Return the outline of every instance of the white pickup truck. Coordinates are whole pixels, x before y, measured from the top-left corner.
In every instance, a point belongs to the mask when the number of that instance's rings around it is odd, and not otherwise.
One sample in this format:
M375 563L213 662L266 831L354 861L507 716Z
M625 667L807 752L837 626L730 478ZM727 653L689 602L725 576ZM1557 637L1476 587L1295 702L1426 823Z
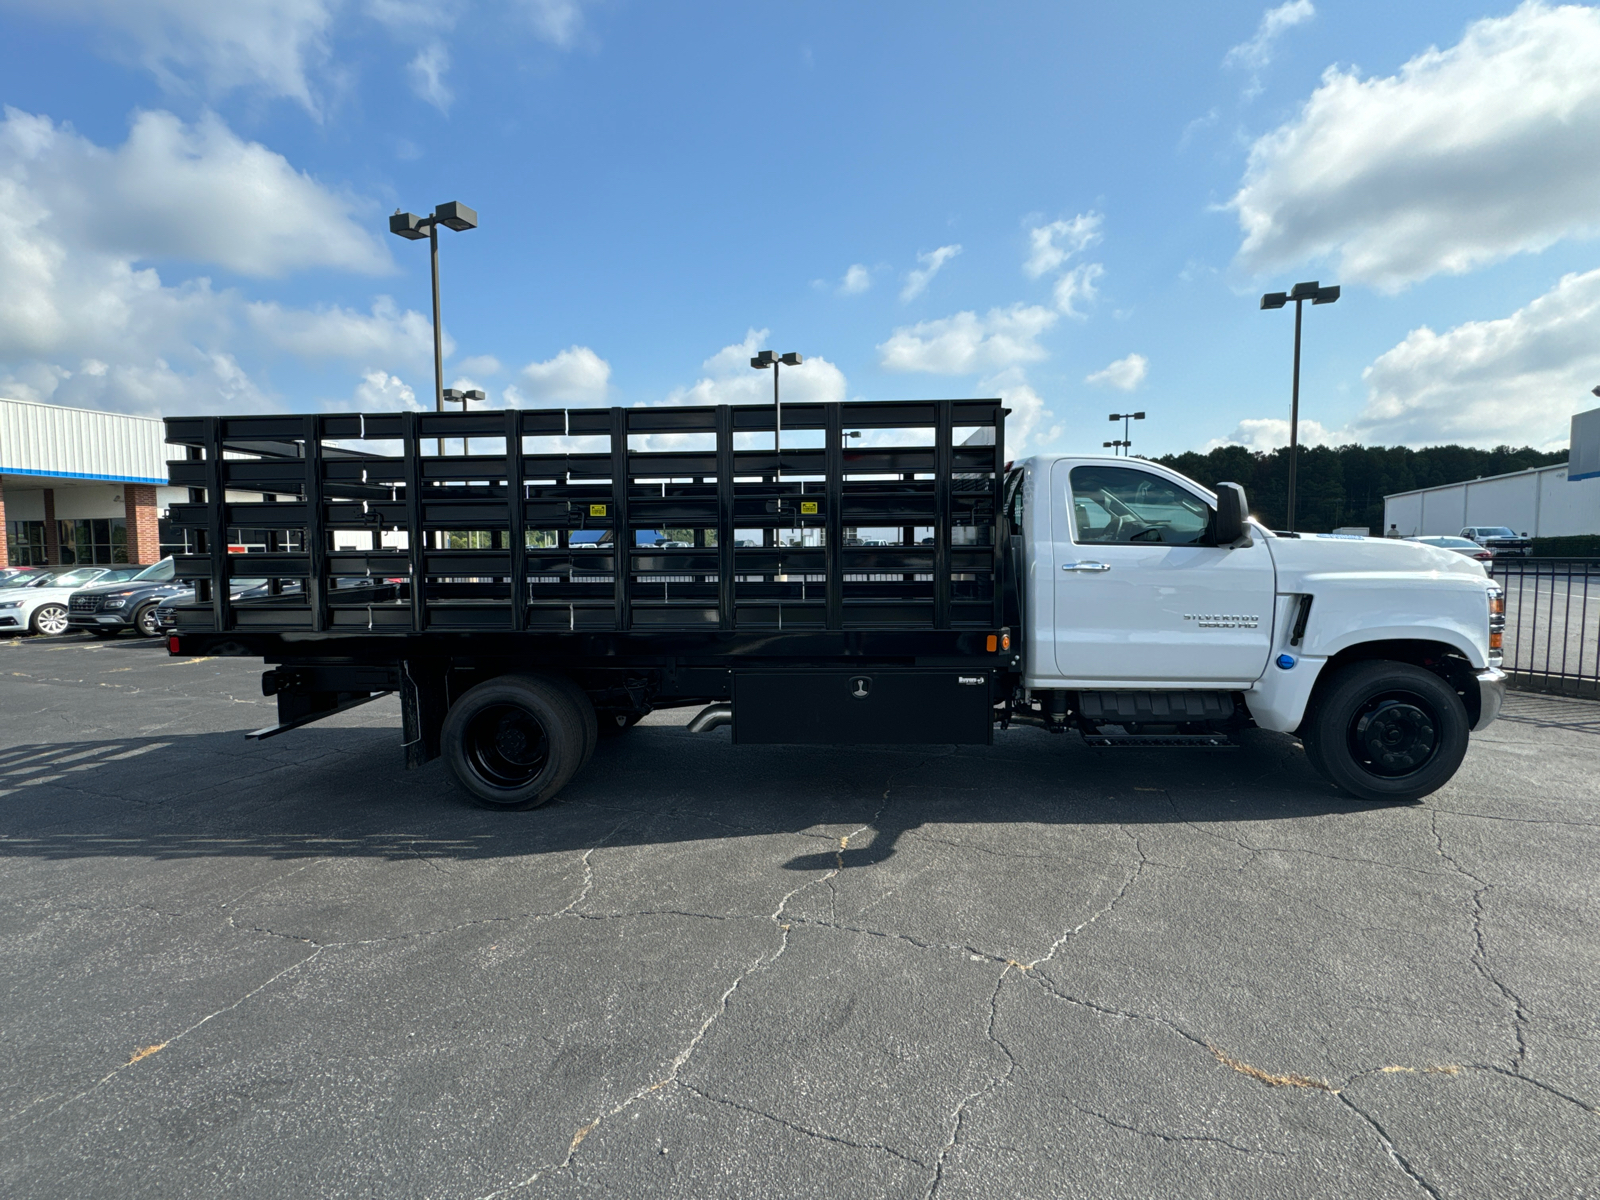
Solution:
M1065 720L1070 706L1079 721L1143 731L1206 724L1203 695L1239 695L1256 726L1299 736L1315 769L1336 786L1367 800L1414 799L1442 787L1463 761L1470 733L1495 720L1504 696L1505 676L1500 669L1504 597L1479 564L1457 554L1407 541L1339 535L1274 533L1246 515L1244 490L1230 483L1213 492L1159 465L1139 460L1051 455L1019 461L1008 480L1007 515L1026 543L1023 607L1026 652L1022 688L1046 724ZM1165 694L1195 711L1157 711Z

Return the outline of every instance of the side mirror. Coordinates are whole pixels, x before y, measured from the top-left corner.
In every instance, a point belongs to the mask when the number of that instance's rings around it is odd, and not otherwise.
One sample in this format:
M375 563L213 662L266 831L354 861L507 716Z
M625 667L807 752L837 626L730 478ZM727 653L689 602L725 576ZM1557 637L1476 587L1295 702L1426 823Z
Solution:
M1230 546L1246 537L1246 516L1248 509L1245 493L1241 485L1229 482L1216 485L1217 509L1214 524L1214 539L1218 546Z

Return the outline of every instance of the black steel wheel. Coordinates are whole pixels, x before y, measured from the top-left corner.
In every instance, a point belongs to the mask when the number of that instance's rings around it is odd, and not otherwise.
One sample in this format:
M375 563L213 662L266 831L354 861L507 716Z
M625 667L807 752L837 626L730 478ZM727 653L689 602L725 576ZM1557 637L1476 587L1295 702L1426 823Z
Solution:
M134 621L134 625L139 634L146 637L155 637L160 636L161 630L157 621L156 604L149 604L137 611Z
M1361 799L1371 801L1413 801L1438 789L1456 773L1467 749L1470 723L1460 696L1446 682L1426 669L1405 663L1374 661L1347 665L1318 690L1313 710L1301 730L1310 763L1330 782Z
M552 801L583 763L586 736L580 711L561 681L542 676L508 676L482 683L466 692L449 708L442 731L443 751L457 779L481 806L499 810L530 809Z

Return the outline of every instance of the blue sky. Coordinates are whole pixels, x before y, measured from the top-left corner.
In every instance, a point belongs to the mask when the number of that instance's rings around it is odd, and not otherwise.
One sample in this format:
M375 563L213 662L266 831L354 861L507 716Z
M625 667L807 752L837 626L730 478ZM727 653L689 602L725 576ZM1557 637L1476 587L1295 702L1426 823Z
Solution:
M813 361L784 377L790 400L1005 395L1025 449L1100 448L1110 410L1144 409L1135 449L1154 454L1232 441L1264 448L1286 440L1292 311L1259 312L1258 295L1309 278L1344 286L1340 303L1308 311L1302 407L1306 440L1564 444L1568 419L1600 381L1600 272L1594 239L1600 166L1600 11L1581 7L1291 0L1281 4L643 4L627 0L232 0L58 0L50 6L0 0L0 190L0 394L133 412L270 411L428 404L432 395L426 246L387 235L387 213L458 199L480 210L479 230L442 236L447 378L523 406L762 400L769 383L744 365L752 349L799 350Z

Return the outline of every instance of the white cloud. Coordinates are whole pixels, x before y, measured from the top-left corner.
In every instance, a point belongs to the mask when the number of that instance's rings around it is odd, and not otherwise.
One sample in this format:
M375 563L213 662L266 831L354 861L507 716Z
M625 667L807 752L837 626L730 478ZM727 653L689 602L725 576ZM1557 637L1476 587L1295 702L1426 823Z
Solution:
M1011 367L976 381L976 394L986 397L999 397L1011 411L1006 419L1005 434L1007 458L1016 458L1028 451L1047 445L1060 437L1063 428L1058 424L1050 425L1055 416L1027 379L1021 367Z
M1059 220L1030 229L1030 254L1022 269L1031 277L1037 278L1062 266L1067 259L1102 240L1103 215L1092 211L1074 216L1071 220Z
M508 396L514 392L519 405L568 405L603 404L607 397L611 366L589 347L574 345L560 352L549 360L530 362L519 373L519 387L508 390Z
M1096 263L1079 265L1061 276L1056 282L1053 293L1056 308L1064 315L1076 319L1085 319L1087 315L1078 308L1077 304L1092 304L1098 297L1096 281L1104 275L1103 265Z
M853 295L863 293L871 287L871 274L868 268L861 264L853 264L848 268L839 285L838 292L845 295Z
M386 247L355 216L356 200L326 188L262 145L240 139L214 114L187 126L170 112L149 111L136 114L124 145L107 150L48 118L7 108L0 126L0 175L27 189L43 211L34 215L71 243L132 259L173 258L218 265L249 276L281 276L295 270L319 267L379 274L393 269Z
M930 252L918 253L918 261L922 264L921 268L910 271L906 277L906 282L900 294L901 300L907 302L922 294L929 284L945 263L961 253L962 248L958 243L940 247Z
M1001 369L1045 358L1047 353L1036 340L1056 322L1057 314L1046 307L1017 304L1007 308L994 308L981 317L969 310L950 317L896 329L887 341L878 345L881 365L890 370L958 374Z
M563 49L570 48L576 41L582 29L582 5L579 0L519 0L519 6L525 10L528 19L536 35L555 46Z
M1087 376L1085 382L1094 385L1106 386L1125 392L1134 391L1145 379L1148 371L1148 361L1143 355L1132 353L1125 357L1113 362L1103 369Z
M342 359L364 367L401 362L413 365L432 364L432 325L430 316L414 310L401 310L389 296L379 296L368 314L338 306L310 310L287 308L271 302L252 302L243 306L251 327L270 345L306 360ZM446 357L453 353L454 343L446 331L443 342Z
M363 411L421 410L423 406L417 402L414 390L399 377L380 370L370 370L363 373L363 380L354 390L354 408Z
M204 276L170 284L141 258L188 256L263 275L309 266L372 270L388 261L347 216L347 202L331 195L264 148L238 140L214 117L188 127L164 112L141 114L126 145L107 151L46 118L8 111L0 122L0 380L11 395L132 412L248 411L276 405L242 364L287 353L306 358L344 358L363 368L391 367L395 362L428 362L432 339L428 319L381 298L370 315L335 309L315 313L249 302L234 288L217 288ZM292 231L304 245L292 246L284 214L262 211L276 202L325 218L328 227Z
M1506 443L1551 448L1566 444L1571 414L1596 404L1588 389L1600 381L1600 270L1564 276L1554 288L1504 319L1466 322L1439 334L1423 326L1379 357L1362 373L1369 392L1365 408L1355 423L1365 442L1412 444L1455 442L1485 446Z
M667 404L696 405L770 403L772 392L771 370L757 370L749 367L749 359L759 350L765 348L771 331L750 329L742 342L728 345L704 361L701 369L706 373L692 385L673 389L666 399ZM839 402L846 399L847 387L845 376L836 365L821 357L807 357L800 366L782 368L781 390L784 401L812 403Z
M1396 76L1368 78L1331 68L1297 117L1254 143L1242 185L1231 201L1245 235L1238 256L1242 266L1256 272L1336 255L1342 282L1365 282L1392 291L1437 273L1460 273L1519 253L1539 251L1563 238L1592 235L1599 224L1595 198L1600 192L1600 82L1600 9L1572 6L1553 8L1529 1L1507 16L1473 22L1457 46L1428 50L1407 62Z
M442 42L435 40L420 50L408 66L407 71L413 91L421 98L447 115L455 95L444 79L450 65L449 51Z
M502 369L502 364L497 358L491 355L477 355L463 359L459 365L460 371L473 375L485 375L490 376L498 374Z
M1235 430L1225 438L1213 439L1203 447L1203 452L1229 445L1241 445L1258 452L1267 452L1290 445L1290 422L1283 418L1252 418L1240 421ZM1301 418L1298 424L1297 434L1299 445L1306 446L1347 444L1358 439L1346 429L1329 429L1317 421Z
M1315 9L1310 0L1289 0L1277 7L1264 11L1253 39L1230 48L1224 59L1224 66L1258 69L1270 63L1277 38L1285 31L1315 17Z
M149 70L168 90L216 97L241 87L258 88L269 95L294 100L315 114L319 106L308 76L329 58L328 41L336 4L325 0L54 0L48 5L14 3L10 6L35 14L81 19L92 27L114 55Z

